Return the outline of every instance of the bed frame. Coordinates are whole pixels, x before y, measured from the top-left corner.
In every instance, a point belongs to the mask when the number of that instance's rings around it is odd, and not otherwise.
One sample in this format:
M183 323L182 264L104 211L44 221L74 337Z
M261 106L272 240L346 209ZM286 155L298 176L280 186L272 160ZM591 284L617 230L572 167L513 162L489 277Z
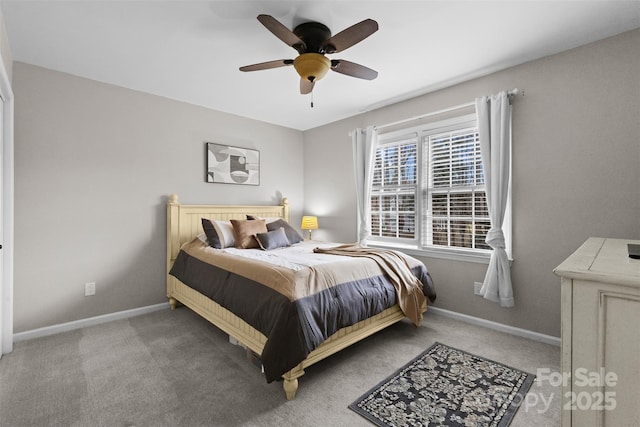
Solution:
M247 206L215 205L190 205L180 204L177 195L171 194L167 206L167 294L172 311L180 302L210 322L257 355L261 355L266 341L266 337L234 314L200 293L189 287L168 273L176 258L182 245L202 233L201 218L222 220L235 219L245 219L247 214L263 217L280 217L289 222L289 207L287 198L283 198L280 205ZM287 400L294 400L298 386L298 380L304 373L305 368L405 318L399 306L395 305L379 314L338 331L312 352L298 365L283 375L283 386Z

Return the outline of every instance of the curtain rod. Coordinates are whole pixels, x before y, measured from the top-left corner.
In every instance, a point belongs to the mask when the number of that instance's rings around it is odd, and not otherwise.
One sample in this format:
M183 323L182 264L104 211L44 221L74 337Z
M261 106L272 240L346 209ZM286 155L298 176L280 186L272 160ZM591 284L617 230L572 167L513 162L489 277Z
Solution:
M412 121L417 120L431 116L441 114L452 111L476 105L475 102L476 101L458 105L435 111L394 122L374 127L378 130L383 128L401 124ZM510 97L517 95L519 89L515 88L507 92L507 95ZM524 97L524 90L523 95Z

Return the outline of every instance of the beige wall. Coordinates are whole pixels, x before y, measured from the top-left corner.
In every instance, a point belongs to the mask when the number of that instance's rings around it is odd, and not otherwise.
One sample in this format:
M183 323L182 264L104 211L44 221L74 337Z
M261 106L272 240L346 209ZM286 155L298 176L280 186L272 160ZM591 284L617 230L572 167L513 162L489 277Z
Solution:
M351 148L348 132L357 127L379 125L469 102L479 96L517 87L525 91L525 96L515 98L513 118L513 229L514 233L512 274L516 306L507 310L473 295L473 281L483 281L486 265L424 258L438 289L438 307L554 336L560 335L560 297L559 280L551 271L589 236L640 238L640 54L640 29L618 36L525 64L374 111L305 132L304 173L305 212L320 215L321 229L313 234L319 238L341 241L354 241L356 237L355 195Z
M281 194L291 201L293 224L300 220L303 203L303 145L301 132L89 80L22 63L14 62L15 120L15 333L103 314L165 302L165 204L168 193L177 193L184 203L254 204L279 202ZM261 185L253 186L205 183L205 140L261 150ZM97 282L96 296L84 297L84 282Z
M15 332L142 306L164 302L165 201L168 193L177 192L185 203L274 203L281 193L291 199L294 225L303 213L320 214L321 229L313 233L316 238L338 241L355 241L355 198L349 130L371 124L382 124L472 101L477 96L517 87L525 90L525 96L514 100L514 250L513 277L516 308L504 309L473 295L473 281L482 281L486 265L424 258L437 283L439 307L547 334L559 336L559 281L551 271L589 236L640 237L640 79L640 59L636 53L640 38L638 30L308 131L304 133L15 62L13 70L16 99L15 232ZM260 149L262 166L260 187L208 184L204 183L204 140ZM83 297L84 282L97 281L97 295Z

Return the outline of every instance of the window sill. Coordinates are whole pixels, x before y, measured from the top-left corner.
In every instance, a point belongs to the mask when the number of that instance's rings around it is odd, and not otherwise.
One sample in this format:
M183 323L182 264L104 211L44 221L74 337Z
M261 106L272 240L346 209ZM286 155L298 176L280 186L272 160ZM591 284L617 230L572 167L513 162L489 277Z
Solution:
M489 264L491 254L490 250L483 251L448 248L420 248L410 245L400 245L396 243L391 243L375 241L367 241L368 246L398 250L409 255L416 256L450 260L477 263Z

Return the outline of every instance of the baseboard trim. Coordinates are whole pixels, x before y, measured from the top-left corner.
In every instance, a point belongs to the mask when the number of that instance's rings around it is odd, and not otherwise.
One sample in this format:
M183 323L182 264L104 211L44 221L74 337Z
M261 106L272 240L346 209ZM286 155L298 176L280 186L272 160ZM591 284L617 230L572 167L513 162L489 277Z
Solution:
M43 337L78 329L85 327L106 323L111 321L129 318L170 308L169 302L137 308L98 316L50 326L35 329L23 332L13 334L13 342L25 341L30 339Z
M429 307L428 310L433 313L444 317L448 317L468 323L526 338L537 341L560 347L561 343L560 338L504 324L472 316L459 313L436 307Z
M169 302L127 310L50 326L35 329L19 333L13 334L13 342L17 342L51 335L117 320L129 318L170 308ZM447 317L495 330L541 342L557 346L561 345L560 338L555 337L520 328L519 328L440 308L431 306L428 310L439 316Z

